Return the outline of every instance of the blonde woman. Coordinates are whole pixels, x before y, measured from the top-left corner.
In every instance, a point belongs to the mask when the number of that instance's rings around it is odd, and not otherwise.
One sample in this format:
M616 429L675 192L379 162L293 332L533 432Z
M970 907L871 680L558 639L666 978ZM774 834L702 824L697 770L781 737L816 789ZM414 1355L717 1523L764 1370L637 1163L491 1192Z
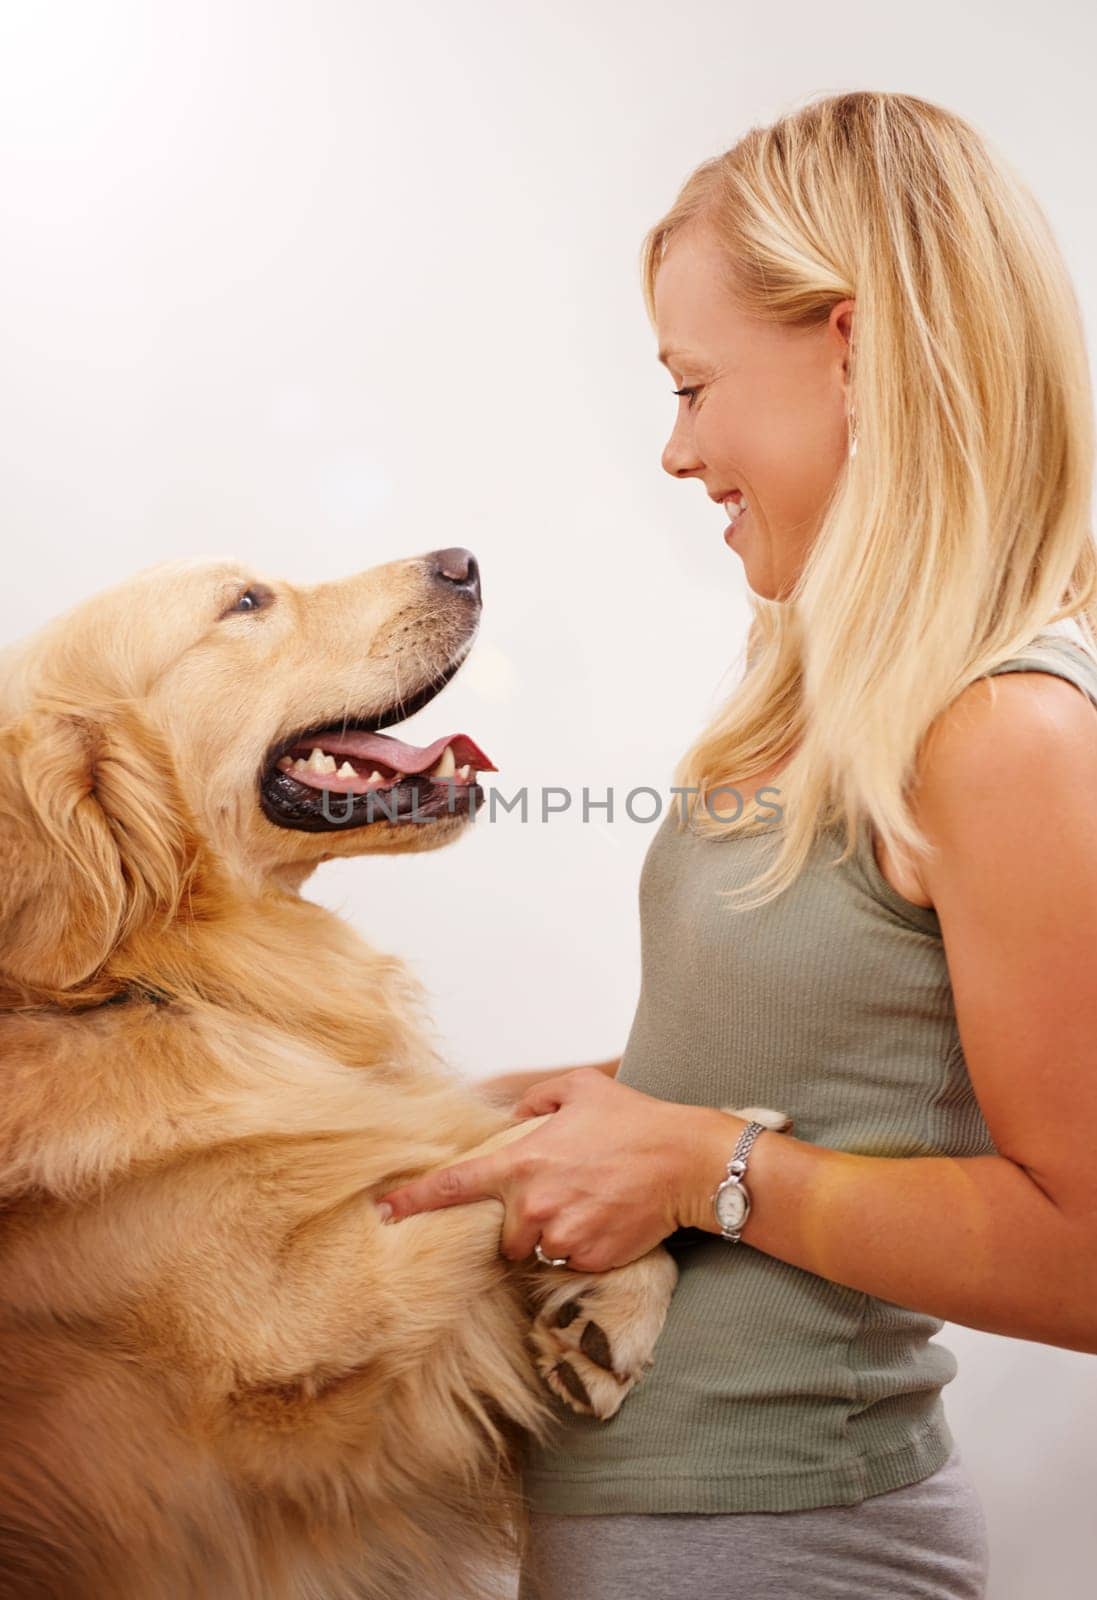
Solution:
M662 465L729 508L726 542L744 568L754 607L741 682L673 775L688 804L668 809L641 872L642 994L622 1060L549 1077L531 1072L494 1081L494 1092L518 1090L517 1116L557 1113L524 1140L393 1192L395 1215L494 1195L505 1201L504 1255L543 1254L595 1272L635 1258L669 1235L681 1273L652 1369L609 1423L560 1408L560 1430L528 1458L531 1535L522 1600L786 1600L826 1594L849 1600L975 1600L987 1591L986 1520L941 1406L956 1358L930 1339L945 1321L1097 1354L1097 982L1097 564L1089 519L1094 444L1090 384L1079 306L1043 213L1022 184L957 115L905 94L855 93L811 102L699 167L644 243L644 292L679 407ZM746 1124L714 1107L780 1107L795 1130L757 1132L741 1180L752 1202L738 1242L711 1202Z

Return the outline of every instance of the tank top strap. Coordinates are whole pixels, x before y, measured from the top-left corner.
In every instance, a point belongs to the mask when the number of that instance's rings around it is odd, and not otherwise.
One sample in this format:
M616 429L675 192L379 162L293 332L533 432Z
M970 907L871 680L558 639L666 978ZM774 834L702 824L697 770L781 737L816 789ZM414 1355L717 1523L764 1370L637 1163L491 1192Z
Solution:
M1012 672L1039 671L1063 678L1078 687L1097 707L1097 657L1082 643L1062 633L1044 631L1036 635L1023 653L1001 662L988 673L987 677ZM867 821L862 821L857 830L857 840L852 859L852 870L873 898L910 930L940 939L940 924L936 910L911 901L894 889L884 876L876 860L872 831Z
M1036 636L1023 653L998 664L986 676L1015 672L1040 671L1062 678L1074 684L1097 706L1097 658L1087 646L1065 634L1045 630Z

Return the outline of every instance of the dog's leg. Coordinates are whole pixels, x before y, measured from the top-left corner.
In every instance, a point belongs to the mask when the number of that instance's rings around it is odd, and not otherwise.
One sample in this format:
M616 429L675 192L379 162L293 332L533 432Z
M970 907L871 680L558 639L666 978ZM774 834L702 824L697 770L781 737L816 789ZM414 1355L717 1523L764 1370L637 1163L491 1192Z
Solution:
M653 1353L677 1279L677 1263L660 1245L626 1266L595 1274L541 1266L530 1271L530 1294L538 1307L532 1331L538 1369L550 1389L573 1410L605 1419L613 1415L653 1362ZM722 1109L747 1121L756 1120L775 1132L790 1131L793 1121L782 1112L756 1107Z
M537 1368L550 1390L574 1410L604 1419L613 1415L650 1365L677 1279L677 1267L672 1256L659 1245L632 1263L597 1274L528 1264L521 1274L527 1298L536 1311L530 1336ZM533 1132L552 1117L550 1112L503 1129L467 1152L465 1159L481 1155ZM450 1208L449 1213L480 1211L489 1203L499 1207L496 1236L502 1221L502 1202L473 1202L469 1207ZM440 1217L441 1211L418 1215Z
M572 1410L605 1420L613 1415L653 1363L655 1346L679 1275L674 1257L660 1244L631 1263L599 1273L539 1266L529 1269L529 1294L537 1308L531 1332L537 1367L548 1387Z
M534 1315L530 1335L536 1368L549 1389L572 1410L605 1419L613 1415L652 1364L655 1344L663 1325L679 1272L673 1256L660 1245L624 1266L595 1273L528 1263L518 1273ZM469 1260L493 1240L497 1249L504 1212L500 1199L486 1199L411 1215L392 1229L380 1228L383 1241L402 1234L401 1263L407 1265L413 1240L416 1253L427 1246L433 1254L442 1241L454 1260ZM462 1154L462 1160L485 1154L532 1133L553 1115L549 1113L507 1126ZM746 1120L756 1119L775 1131L787 1131L793 1124L783 1113L764 1108L722 1108Z
M767 1128L777 1132L788 1132L794 1127L793 1120L784 1113L767 1108L759 1107L736 1108L732 1107L722 1107L721 1110L749 1122L753 1120L761 1123Z

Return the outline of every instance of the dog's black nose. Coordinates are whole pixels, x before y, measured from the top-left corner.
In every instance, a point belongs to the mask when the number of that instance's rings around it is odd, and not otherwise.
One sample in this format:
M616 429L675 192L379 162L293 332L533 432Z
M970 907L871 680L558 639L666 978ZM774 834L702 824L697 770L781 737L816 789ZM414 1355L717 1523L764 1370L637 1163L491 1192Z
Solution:
M476 559L470 550L462 547L453 547L432 552L427 559L432 563L434 576L455 587L467 591L478 601L482 600L479 569Z

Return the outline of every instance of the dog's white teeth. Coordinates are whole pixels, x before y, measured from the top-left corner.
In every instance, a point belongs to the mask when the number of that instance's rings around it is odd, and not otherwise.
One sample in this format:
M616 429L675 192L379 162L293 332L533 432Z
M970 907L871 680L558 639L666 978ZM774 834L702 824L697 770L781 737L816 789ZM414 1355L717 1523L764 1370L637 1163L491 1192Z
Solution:
M456 780L463 783L468 783L471 779L471 767L467 764L456 770L455 776Z
M309 763L302 758L297 758L293 763L293 770L298 771L305 771L309 770Z
M453 753L452 746L447 745L435 766L427 776L443 778L453 775L455 770L455 759Z
M349 777L353 778L357 776L355 769L348 761L344 760L341 766L337 767L337 776Z
M379 771L375 770L370 773L368 781L370 782L379 781L384 781Z
M287 771L292 770L294 766L294 762L292 757L286 755L279 759L277 763L278 770Z
M315 773L334 773L336 769L336 762L331 756L326 754L320 747L313 747L307 763L307 769Z

